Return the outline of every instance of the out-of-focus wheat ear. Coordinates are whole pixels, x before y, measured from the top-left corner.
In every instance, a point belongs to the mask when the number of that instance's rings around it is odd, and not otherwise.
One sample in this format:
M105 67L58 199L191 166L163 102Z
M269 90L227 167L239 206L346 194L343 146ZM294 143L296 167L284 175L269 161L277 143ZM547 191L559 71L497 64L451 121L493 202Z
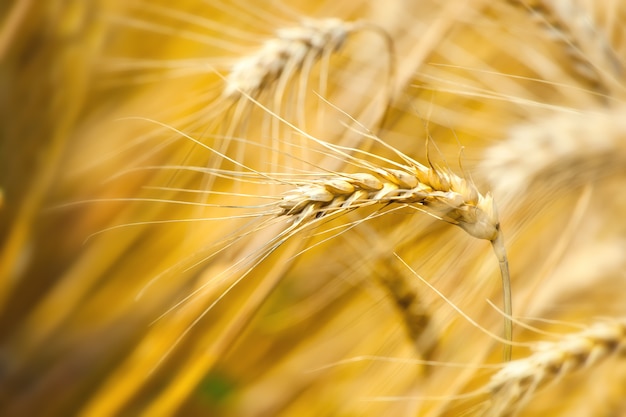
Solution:
M367 263L368 268L381 286L393 301L402 319L406 333L415 348L416 354L422 358L428 358L436 348L438 339L429 309L420 294L419 284L413 274L407 274L406 268L397 268L396 263L389 253L393 246L392 242L401 240L401 236L392 236L391 232L386 230L382 232L374 228L366 222L361 222L358 227L350 231L350 236L346 243L358 246L360 252L363 248L367 248L368 257L363 261ZM402 231L393 233L403 235L408 232Z
M486 415L496 417L513 415L532 399L533 395L541 388L550 383L555 383L561 378L581 369L588 369L598 364L603 360L611 356L623 357L626 353L626 323L624 319L596 323L589 328L579 333L567 335L559 341L538 343L533 354L523 359L516 360L508 363L498 372L493 376L487 386L491 396Z
M610 92L616 89L623 91L623 87L619 82L624 73L623 63L615 52L604 30L597 25L591 12L578 0L509 0L513 5L526 8L549 32L550 36L563 45L574 63L573 67L582 77L599 86L605 91Z
M332 71L330 56L340 51L353 33L367 31L375 34L382 39L387 56L387 76L384 99L386 104L390 103L395 69L394 64L395 53L391 36L382 28L372 23L361 21L350 22L337 18L303 18L299 26L281 28L275 31L275 36L265 41L257 51L238 59L230 68L224 77L225 85L222 91L221 100L226 106L251 105L249 98L259 99L263 96L272 97L271 107L274 112L288 119L292 119L292 112L300 128L306 129L306 113L308 86L314 67L320 64L318 94L326 96L329 75ZM271 118L271 133L273 137L279 136L278 121ZM240 118L233 117L232 124L237 125Z
M484 159L479 168L482 174L489 180L493 191L497 196L501 205L519 202L519 197L531 190L546 192L562 192L589 182L595 182L609 175L622 172L626 162L626 121L623 116L626 107L621 104L610 109L602 108L589 109L583 112L560 113L513 127L507 139L486 150Z
M267 88L273 83L284 75L290 77L293 71L301 68L308 56L320 56L326 49L337 50L342 46L352 28L352 24L336 18L320 19L306 19L301 26L279 29L275 33L276 37L265 41L259 50L247 56L240 58L231 68L225 78L226 84L222 94L226 98L236 100L246 95L256 98L263 88Z
M394 301L398 310L401 314L408 336L414 345L418 354L424 358L428 358L436 345L437 339L431 327L431 317L421 297L413 279L402 271L392 268L377 276L380 283L387 290ZM391 258L385 258L387 262ZM388 265L394 265L391 261Z
M262 90L271 87L275 82L283 77L290 78L295 72L300 71L309 59L318 60L326 53L339 51L347 40L348 36L356 31L369 30L382 36L388 49L392 49L392 40L383 29L365 21L350 22L337 18L328 18L320 19L309 18L303 19L300 26L278 29L275 33L275 38L266 40L257 52L243 57L233 64L225 78L226 85L223 90L222 96L236 101L244 96L257 97Z

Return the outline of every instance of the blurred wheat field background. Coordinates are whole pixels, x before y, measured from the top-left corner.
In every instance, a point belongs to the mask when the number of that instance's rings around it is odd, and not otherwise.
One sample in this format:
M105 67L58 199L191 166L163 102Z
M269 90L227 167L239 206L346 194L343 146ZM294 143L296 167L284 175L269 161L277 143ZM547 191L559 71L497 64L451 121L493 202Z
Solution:
M0 414L8 416L471 416L626 416L626 210L625 33L626 5L619 1L550 0L538 1L309 1L185 0L174 3L158 0L51 0L43 4L25 0L0 4L0 133ZM458 177L496 204L511 271L514 329L512 362L503 361L503 291L498 261L488 243L454 225L458 184L423 185ZM393 189L392 199L366 186L364 171ZM413 159L431 170L431 177L404 178ZM420 199L398 201L407 188L420 190ZM459 207L478 209L477 196Z

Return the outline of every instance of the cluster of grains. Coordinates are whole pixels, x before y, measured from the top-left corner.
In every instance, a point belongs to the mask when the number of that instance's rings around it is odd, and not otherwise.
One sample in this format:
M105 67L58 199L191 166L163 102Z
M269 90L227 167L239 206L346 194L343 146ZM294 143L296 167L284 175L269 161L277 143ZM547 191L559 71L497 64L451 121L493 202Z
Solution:
M239 98L242 94L254 96L267 85L279 78L284 74L289 74L299 69L304 65L306 60L314 60L326 52L335 52L342 47L349 33L355 29L356 25L337 18L327 18L325 19L305 19L300 26L276 30L276 38L268 39L257 52L246 57L239 59L226 77L226 86L223 91L222 96L229 98Z
M283 210L282 215L295 216L297 222L303 222L366 205L395 203L404 204L418 204L427 212L457 225L474 237L491 241L497 238L499 231L497 212L491 194L482 195L472 183L452 173L420 165L404 166L400 169L376 168L370 173L341 174L314 180L300 186L283 197L280 206Z
M557 379L580 369L591 367L611 355L626 355L626 320L605 323L597 323L582 332L570 335L559 341L552 343L544 342L536 346L535 353L526 358L510 362L501 370L493 376L488 386L492 399L489 408L489 415L496 416L508 415L516 409L520 408L531 399L534 393L540 388Z

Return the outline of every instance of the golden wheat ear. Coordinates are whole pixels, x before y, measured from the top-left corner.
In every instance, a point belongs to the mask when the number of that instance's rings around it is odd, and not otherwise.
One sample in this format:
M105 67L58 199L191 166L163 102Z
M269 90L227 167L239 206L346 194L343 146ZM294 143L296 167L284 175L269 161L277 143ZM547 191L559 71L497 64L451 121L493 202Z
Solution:
M512 308L510 278L507 255L494 201L490 194L482 195L471 182L451 172L431 167L427 167L415 161L410 161L411 165L395 164L395 168L386 168L363 162L363 167L368 168L370 172L349 173L338 173L302 180L297 188L287 193L278 204L283 211L280 215L293 217L294 224L303 226L328 216L375 204L402 204L425 212L436 218L459 226L473 237L490 241L499 262L503 287L505 319L505 336L508 341L512 341ZM508 361L511 357L511 344L504 346L504 359Z
M507 364L491 378L487 388L491 395L491 400L487 416L498 416L513 415L529 402L534 394L541 388L552 382L556 382L561 377L581 369L592 367L611 356L623 356L626 351L626 321L622 319L608 322L599 322L579 333L568 335L556 342L551 343L543 342L536 345L533 354L523 359L513 361Z
M301 25L278 29L275 33L275 38L269 39L255 52L239 59L230 69L229 73L225 77L225 85L222 96L233 100L237 100L246 96L257 97L263 89L270 88L272 84L286 77L290 78L295 72L307 70L315 61L320 60L326 55L338 52L344 45L350 35L358 31L363 31L367 30L378 34L382 37L391 56L393 52L393 44L391 39L385 31L372 24L360 21L350 22L337 18L327 18L321 19L307 18L302 20Z

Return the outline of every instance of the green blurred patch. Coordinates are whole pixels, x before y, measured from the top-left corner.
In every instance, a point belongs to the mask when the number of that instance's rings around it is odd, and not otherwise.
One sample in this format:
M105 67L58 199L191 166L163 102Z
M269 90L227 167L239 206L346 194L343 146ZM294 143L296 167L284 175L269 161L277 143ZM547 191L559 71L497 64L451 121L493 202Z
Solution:
M214 370L203 379L196 391L196 396L200 398L203 402L206 402L212 405L223 405L231 399L237 388L236 382L224 372L219 370Z

